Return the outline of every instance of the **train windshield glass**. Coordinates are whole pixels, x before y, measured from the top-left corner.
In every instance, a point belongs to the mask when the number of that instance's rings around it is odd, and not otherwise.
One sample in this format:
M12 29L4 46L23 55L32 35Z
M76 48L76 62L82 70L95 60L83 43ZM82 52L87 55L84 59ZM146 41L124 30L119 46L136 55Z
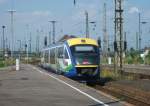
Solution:
M91 64L98 64L98 58L97 60L98 54L98 48L96 46L90 45L75 45L77 46L72 46L71 48L71 52L72 52L74 59L75 57L76 64L82 64L86 65Z
M80 52L78 53L83 52L81 53L86 52L92 52L92 53L96 52L96 49L92 46L75 46L75 51L76 53Z

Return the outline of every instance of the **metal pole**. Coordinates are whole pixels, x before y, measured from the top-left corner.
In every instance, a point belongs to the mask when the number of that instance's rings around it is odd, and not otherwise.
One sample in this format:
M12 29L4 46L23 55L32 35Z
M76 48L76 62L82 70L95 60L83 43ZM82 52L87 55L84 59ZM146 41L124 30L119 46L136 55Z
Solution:
M22 51L21 44L22 44L20 39L20 62L21 60L21 49Z
M49 31L49 46L51 43L51 31Z
M19 51L19 60L21 60L21 40L18 40L20 46Z
M29 42L30 46L29 45L30 50L29 48L29 52L31 55L31 45L32 47L31 42L32 38L31 37L31 31L30 34L30 38Z
M139 12L139 52L141 49L141 14Z
M13 57L14 53L13 55L14 49L14 21L13 23L14 19L13 18L14 12L17 12L13 10L9 10L11 11L7 11L11 14L11 29L12 41L12 50L11 55L12 59Z
M55 44L55 21L52 21L53 27L53 44Z
M106 11L106 3L104 3L103 12L103 45L104 57L107 58L108 48L108 41L107 28L107 24Z
M36 54L39 55L39 49L40 43L39 45L40 41L39 43L40 39L40 32L41 31L37 30L36 41Z
M89 24L88 13L89 12L85 11L86 19L86 38L89 38Z
M76 0L74 0L74 5L76 5Z
M26 59L27 61L26 61L28 65L28 57L29 48L29 44L28 39L25 45L26 49Z
M114 53L114 71L115 71L115 75L117 75L118 72L118 56L117 56L118 53L117 52L116 50L114 50L115 53ZM116 6L116 3L117 1L115 0L115 20L114 23L115 23L114 31L115 31L115 33L114 33L114 45L116 41L116 44L117 44L117 37L116 37L116 32L117 30L116 30L117 29L117 18L116 17L118 16L116 15L117 6ZM115 46L115 45L114 46ZM117 46L117 45L116 45ZM115 48L115 47L114 48Z
M56 21L48 21L52 23L53 29L53 38L52 39L54 40L52 41L54 45L55 43L55 25Z
M119 4L120 14L120 70L122 74L123 68L123 29L122 22L123 24L122 19L123 19L122 16L122 11L123 13L122 6L122 0L120 0L120 6Z
M115 35L117 47L118 48L117 52L117 56L118 58L117 59L119 63L120 68L120 72L122 73L123 67L123 46L124 48L123 41L123 18L122 14L123 14L122 4L122 0L115 0Z
M5 42L4 38L5 40L4 36L4 32L5 26L2 26L3 30L3 39L2 37L3 41L3 58L4 60L5 50Z
M139 43L138 45L139 38L138 37L138 32L136 32L136 50L138 51L139 48L138 47Z

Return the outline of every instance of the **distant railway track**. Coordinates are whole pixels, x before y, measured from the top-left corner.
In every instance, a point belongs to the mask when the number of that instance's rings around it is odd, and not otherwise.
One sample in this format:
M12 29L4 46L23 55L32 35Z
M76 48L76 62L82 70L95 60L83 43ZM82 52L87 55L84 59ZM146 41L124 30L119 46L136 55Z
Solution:
M124 65L123 68L123 73L127 75L130 74L130 75L134 75L134 76L139 78L142 79L143 78L150 79L150 66L146 65ZM102 70L105 70L106 69L111 71L114 70L114 66L112 65L100 65L102 66Z

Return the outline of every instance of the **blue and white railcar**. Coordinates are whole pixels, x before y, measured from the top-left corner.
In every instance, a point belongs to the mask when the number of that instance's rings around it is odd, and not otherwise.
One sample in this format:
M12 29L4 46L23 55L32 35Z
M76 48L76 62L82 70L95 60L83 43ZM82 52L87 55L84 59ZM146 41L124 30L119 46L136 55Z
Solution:
M50 68L56 71L56 73L63 74L68 77L73 78L82 79L88 81L94 81L98 79L99 79L100 73L100 65L99 67L100 62L99 47L97 43L98 42L94 40L89 38L71 38L73 39L66 40L66 41L62 43L54 44L43 49L42 52L42 58L41 60L43 67L48 68Z

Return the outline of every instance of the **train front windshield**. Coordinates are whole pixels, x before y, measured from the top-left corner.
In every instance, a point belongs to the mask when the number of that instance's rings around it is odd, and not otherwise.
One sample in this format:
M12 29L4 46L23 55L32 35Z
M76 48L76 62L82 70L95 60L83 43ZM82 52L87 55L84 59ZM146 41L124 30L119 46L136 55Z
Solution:
M98 56L99 58L98 53L98 47L97 46L89 45L75 45L77 46L72 46L71 49L72 54L75 59L76 64L79 65L93 65L98 64L98 59L99 61Z

